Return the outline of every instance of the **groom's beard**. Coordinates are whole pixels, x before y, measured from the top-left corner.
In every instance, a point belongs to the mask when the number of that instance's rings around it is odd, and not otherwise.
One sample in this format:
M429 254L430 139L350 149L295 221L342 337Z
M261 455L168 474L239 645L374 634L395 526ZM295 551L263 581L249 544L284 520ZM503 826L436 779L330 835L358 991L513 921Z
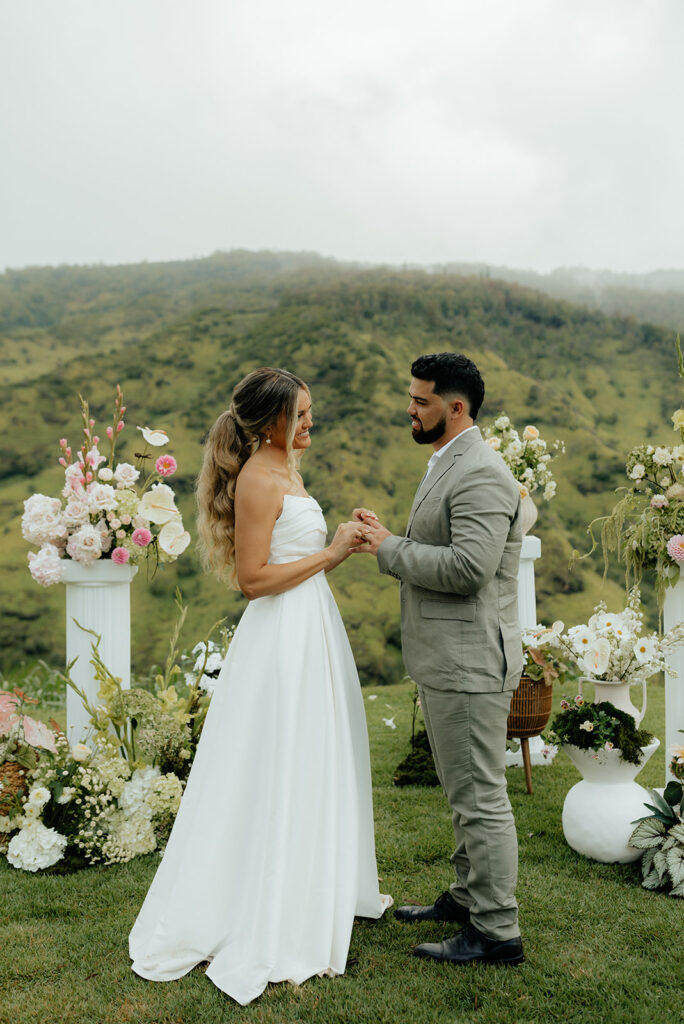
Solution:
M429 444L441 438L444 434L446 430L446 417L444 417L432 428L425 430L422 426L418 429L412 428L412 434L414 441L419 444Z

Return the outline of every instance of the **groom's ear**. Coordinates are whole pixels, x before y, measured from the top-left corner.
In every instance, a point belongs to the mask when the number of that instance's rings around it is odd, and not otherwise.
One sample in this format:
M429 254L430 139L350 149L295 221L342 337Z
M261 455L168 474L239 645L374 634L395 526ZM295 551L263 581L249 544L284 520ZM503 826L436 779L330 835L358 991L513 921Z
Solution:
M455 397L450 402L451 413L455 416L460 416L467 412L466 404L463 399L459 397Z

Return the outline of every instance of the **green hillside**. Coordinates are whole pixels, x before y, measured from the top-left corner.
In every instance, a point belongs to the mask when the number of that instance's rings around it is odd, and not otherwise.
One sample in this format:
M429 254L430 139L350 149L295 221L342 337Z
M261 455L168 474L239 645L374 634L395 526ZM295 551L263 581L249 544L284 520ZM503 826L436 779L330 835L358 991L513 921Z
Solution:
M228 401L234 382L262 363L290 367L311 383L316 434L302 466L307 485L322 505L331 528L360 502L374 508L390 528L400 532L428 455L411 441L406 410L410 362L421 352L451 349L465 352L479 364L488 388L480 422L485 424L504 409L516 424L536 423L546 439L563 438L568 453L557 461L558 498L541 508L535 533L542 538L543 556L536 569L540 618L574 621L589 613L598 596L621 600L619 581L601 588L602 563L597 556L568 572L572 548L587 548L586 523L611 508L628 447L644 439L670 444L669 416L681 401L671 331L566 304L513 284L479 278L345 267L304 255L232 254L184 264L24 271L0 277L0 343L9 369L0 417L0 528L3 538L1 641L5 665L40 656L57 663L64 655L64 588L39 589L28 574L20 523L23 501L31 492L56 493L61 485L57 439L78 437L78 391L87 396L98 423L108 418L114 386L121 383L129 412L119 455L132 458L139 423L168 430L180 469L173 481L186 522L192 530L194 478L200 463L202 436ZM186 641L196 640L222 611L234 620L244 606L243 600L200 572L196 553L192 549L149 582L140 577L133 583L133 668L142 671L161 656L173 617L172 596L177 583L190 607ZM396 584L379 576L370 557L355 557L331 577L364 679L396 682L402 674ZM8 294L24 295L24 305L9 306Z

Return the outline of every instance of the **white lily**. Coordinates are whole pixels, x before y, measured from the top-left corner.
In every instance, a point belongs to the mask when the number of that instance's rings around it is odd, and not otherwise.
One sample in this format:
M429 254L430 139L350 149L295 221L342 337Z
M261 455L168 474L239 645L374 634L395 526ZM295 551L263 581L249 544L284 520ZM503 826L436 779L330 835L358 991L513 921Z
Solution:
M166 445L169 441L168 433L162 429L153 429L146 427L142 427L138 426L137 429L140 430L146 442L154 447L158 447Z
M175 496L173 490L166 484L157 483L145 492L138 507L138 514L142 515L151 522L160 525L179 519L179 512L175 505Z

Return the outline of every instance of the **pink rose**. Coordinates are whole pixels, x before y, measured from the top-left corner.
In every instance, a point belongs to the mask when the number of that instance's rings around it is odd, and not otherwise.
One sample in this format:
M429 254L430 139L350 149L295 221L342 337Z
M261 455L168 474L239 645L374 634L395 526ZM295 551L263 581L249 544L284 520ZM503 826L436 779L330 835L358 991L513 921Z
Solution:
M137 528L132 535L132 542L138 546L143 547L148 546L152 539L152 534L148 529L142 528Z
M156 471L163 477L167 477L176 472L177 468L176 460L171 455L165 454L158 458L155 464Z
M667 549L668 553L673 560L677 562L684 562L684 535L675 535L668 540Z
M129 561L130 555L128 550L121 547L117 547L112 551L111 560L117 564L125 564Z

